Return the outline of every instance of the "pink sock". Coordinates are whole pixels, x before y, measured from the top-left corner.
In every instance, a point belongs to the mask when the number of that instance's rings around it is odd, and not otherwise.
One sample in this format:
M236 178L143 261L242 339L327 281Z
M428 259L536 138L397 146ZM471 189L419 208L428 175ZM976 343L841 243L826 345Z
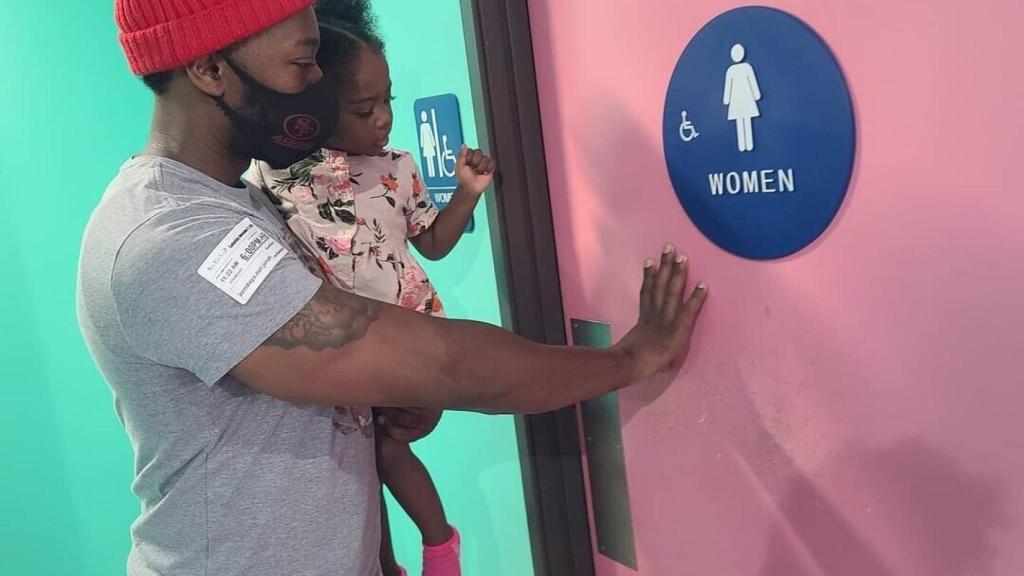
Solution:
M452 537L446 542L440 545L424 547L423 576L461 576L460 557L460 549L461 543L458 531L452 526Z

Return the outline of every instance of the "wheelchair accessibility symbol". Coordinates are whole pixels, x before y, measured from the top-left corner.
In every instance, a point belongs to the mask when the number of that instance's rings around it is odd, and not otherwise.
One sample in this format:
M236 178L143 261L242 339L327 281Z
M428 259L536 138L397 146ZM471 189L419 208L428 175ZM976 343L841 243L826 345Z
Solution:
M687 119L688 112L684 110L681 114L681 119L682 121L679 130L679 135L683 142L689 142L695 139L700 135L697 131L692 122Z

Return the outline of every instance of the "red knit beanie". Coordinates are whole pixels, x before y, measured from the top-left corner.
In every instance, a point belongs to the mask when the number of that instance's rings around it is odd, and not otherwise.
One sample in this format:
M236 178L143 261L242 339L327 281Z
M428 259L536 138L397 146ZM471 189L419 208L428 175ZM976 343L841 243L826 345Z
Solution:
M198 58L218 51L287 19L313 4L315 0L115 0L115 18L120 31L119 39L134 74L141 76L182 67Z

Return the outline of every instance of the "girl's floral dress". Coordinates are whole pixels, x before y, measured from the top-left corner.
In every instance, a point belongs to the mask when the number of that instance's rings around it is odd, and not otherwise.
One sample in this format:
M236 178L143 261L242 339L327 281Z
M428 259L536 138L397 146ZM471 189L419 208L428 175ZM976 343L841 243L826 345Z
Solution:
M443 306L425 272L410 252L408 240L428 229L437 218L438 210L428 194L415 161L408 152L388 149L383 156L350 156L343 152L324 149L318 153L284 170L274 170L262 162L254 163L251 178L278 202L290 228L311 253L316 255L326 276L335 286L360 295L427 314L443 316Z

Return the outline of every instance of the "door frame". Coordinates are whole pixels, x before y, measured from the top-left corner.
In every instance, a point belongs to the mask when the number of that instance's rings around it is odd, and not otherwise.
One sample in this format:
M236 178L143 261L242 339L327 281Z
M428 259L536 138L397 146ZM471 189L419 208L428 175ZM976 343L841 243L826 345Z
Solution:
M504 324L522 337L545 344L566 345L567 339L557 256L527 0L460 0L480 145L491 152L499 162L494 194L486 196L490 222L496 269ZM515 418L535 576L594 576L595 571L580 445L578 411L576 406L555 412Z

